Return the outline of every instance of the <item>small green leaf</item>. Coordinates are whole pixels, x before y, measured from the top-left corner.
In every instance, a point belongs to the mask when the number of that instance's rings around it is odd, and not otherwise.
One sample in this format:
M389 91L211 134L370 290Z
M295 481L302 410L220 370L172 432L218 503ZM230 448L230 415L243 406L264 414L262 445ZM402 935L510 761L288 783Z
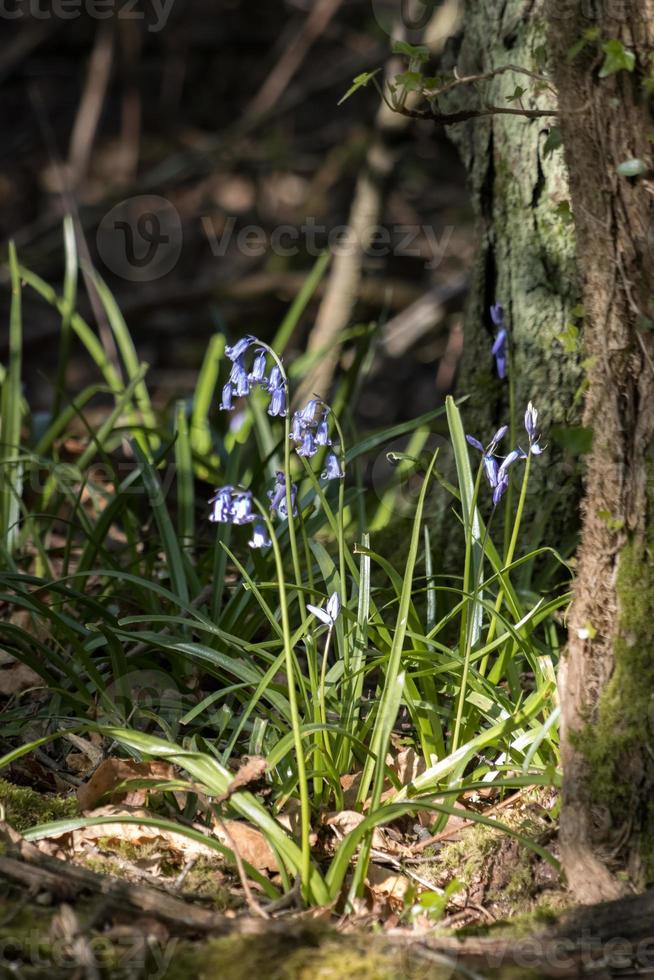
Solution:
M571 354L577 353L579 349L579 329L574 323L568 323L563 331L557 336L557 340L561 343L566 353Z
M637 158L630 158L619 164L617 168L617 172L620 176L629 177L635 177L647 172L649 168L645 162Z
M396 41L393 45L392 50L394 54L398 54L405 55L413 61L420 63L426 62L430 58L430 53L427 47L422 45L416 46L404 41Z
M424 86L424 78L421 73L413 71L408 71L395 76L396 83L408 91L421 91Z
M545 158L553 154L555 150L559 149L563 143L561 131L559 127L552 127L548 135L543 148L543 154Z
M617 40L609 40L602 45L602 50L605 55L605 59L599 74L600 78L604 78L623 70L633 72L636 61L635 53L625 48L621 41Z
M362 87L366 87L369 83L381 70L381 67L372 72L365 72L355 77L352 85L338 103L339 106L348 99L357 91Z
M512 95L506 97L506 102L514 102L519 101L526 94L527 90L521 86L517 85Z
M570 202L566 200L559 203L555 209L556 215L566 224L571 224L574 220L571 207Z

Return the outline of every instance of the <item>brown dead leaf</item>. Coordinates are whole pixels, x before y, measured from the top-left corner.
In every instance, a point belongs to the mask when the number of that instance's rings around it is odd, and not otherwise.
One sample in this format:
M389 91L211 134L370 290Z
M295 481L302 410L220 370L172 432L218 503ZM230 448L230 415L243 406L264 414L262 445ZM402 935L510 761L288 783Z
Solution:
M365 815L357 812L344 810L336 813L327 813L323 815L322 822L329 826L339 841L343 839L347 834L358 826L365 819ZM391 839L387 832L378 827L373 830L372 841L372 847L376 850L392 855L404 854L406 850Z
M273 852L262 833L258 830L240 821L229 819L222 819L217 821L213 829L213 833L226 847L237 850L241 859L260 871L278 872L279 868Z
M19 694L33 687L43 687L44 683L43 679L27 665L15 661L8 666L4 667L0 670L0 696L9 697Z
M266 760L262 757L256 756L244 756L239 769L229 784L225 793L218 797L213 802L216 804L222 804L229 800L234 793L247 787L260 782L268 768Z
M419 754L411 747L403 747L398 753L396 758L393 763L392 767L397 776L402 788L408 785L412 782L420 775L426 771L426 766L423 757Z
M59 834L36 842L36 846L45 853L65 859L94 845L97 840L106 838L107 842L128 843L136 845L158 843L182 855L187 859L197 857L211 858L215 861L221 859L216 851L208 846L190 839L181 833L166 830L143 824L109 822ZM92 810L85 815L93 817L108 816L124 816L150 818L154 815L143 808L129 808L109 805ZM204 828L196 827L199 831Z
M130 760L111 758L103 761L88 781L78 788L77 795L80 806L83 811L89 810L106 794L111 794L110 798L113 803L123 802L128 806L142 806L147 799L148 789L142 788L116 794L111 791L126 779L151 779L161 781L175 778L174 768L171 764L157 761L145 762L137 762Z
M368 869L367 884L371 891L376 906L385 902L392 911L401 911L410 888L415 887L408 878L393 871L371 864Z

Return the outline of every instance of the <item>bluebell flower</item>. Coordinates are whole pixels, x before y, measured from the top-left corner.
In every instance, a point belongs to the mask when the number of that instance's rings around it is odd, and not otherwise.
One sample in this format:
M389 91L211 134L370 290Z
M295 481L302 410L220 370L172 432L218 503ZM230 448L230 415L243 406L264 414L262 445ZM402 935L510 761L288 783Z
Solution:
M209 516L209 521L215 523L231 523L232 511L232 500L233 486L226 486L219 489L215 492L214 496L210 498L209 504L212 508L211 512Z
M491 488L495 489L497 485L499 464L495 458L495 454L499 443L504 437L508 430L508 426L503 424L495 433L487 447L484 447L478 439L470 435L466 435L466 439L469 444L482 453L482 462L485 475Z
M270 500L270 510L271 516L275 516L276 512L281 517L287 518L286 486L285 475L282 471L278 471L276 475L276 481L274 489L267 493ZM296 504L297 490L296 484L291 483L291 500L293 512L293 516L297 516L297 508Z
M329 427L326 415L319 423L316 429L316 444L323 447L332 445L329 436Z
M222 389L222 397L220 405L220 410L233 411L234 407L232 403L233 394L234 394L232 386L230 382L227 382Z
M494 506L497 506L509 485L508 475L506 475L500 480L498 480L493 492L493 502Z
M529 441L530 451L533 455L539 455L543 453L544 449L539 444L537 432L538 416L538 412L530 400L525 415L525 429L527 433Z
M242 357L246 350L255 342L256 338L251 335L247 335L237 341L235 345L231 346L226 346L225 350L225 354L228 359L235 361Z
M240 379L244 377L247 381L248 374L242 355L233 361L229 379L233 386L237 387Z
M241 491L234 495L232 507L232 523L236 525L240 525L252 522L255 518L255 514L253 511L252 492L248 491Z
M339 616L341 607L340 600L338 593L334 592L329 598L325 608L324 609L307 603L307 609L325 625L332 629L334 626Z
M267 363L267 358L266 351L260 347L256 352L251 373L250 374L250 380L254 383L260 383L264 380Z
M284 379L279 365L274 364L270 373L267 385L268 391L272 392L284 385Z
M287 413L285 386L281 386L272 390L271 399L267 411L271 417L285 417Z
M299 413L305 424L312 425L316 420L316 414L319 403L317 399L311 399Z
M326 480L339 479L343 477L344 475L341 468L339 460L335 453L331 452L326 457L325 468L321 474L321 478Z
M512 451L506 456L498 470L497 477L498 485L506 481L508 482L508 469L518 460L525 459L526 455L523 450L518 447L518 448Z
M248 543L249 547L253 549L258 549L262 550L270 547L272 543L268 534L266 527L263 523L256 523L254 526L252 536Z
M308 427L303 434L301 445L296 450L298 456L309 458L313 457L317 451L317 447L314 435Z
M291 424L291 428L289 438L295 442L299 442L303 439L304 423L299 412L294 412Z
M238 373L235 384L236 384L236 395L239 397L247 397L250 393L250 380L248 374L244 371Z
M506 328L502 327L496 337L490 352L495 356L497 376L502 380L506 379L507 337L507 332Z

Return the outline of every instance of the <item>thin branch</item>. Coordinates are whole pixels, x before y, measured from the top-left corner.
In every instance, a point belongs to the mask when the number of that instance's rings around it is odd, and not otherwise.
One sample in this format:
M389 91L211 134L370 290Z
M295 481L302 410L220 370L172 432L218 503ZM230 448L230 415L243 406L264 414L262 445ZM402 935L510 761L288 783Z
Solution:
M555 117L559 115L558 110L524 109L492 106L488 106L482 109L473 109L447 113L435 111L427 111L403 109L396 109L397 112L412 118L431 121L438 125L447 126L477 118L499 115L515 115L530 119L535 119L549 117Z
M472 84L479 82L489 81L498 76L510 71L516 73L525 75L535 80L546 84L549 89L556 95L556 92L550 79L522 67L509 64L500 67L486 73L476 75L464 76L457 76L455 71L455 79L437 90L423 90L423 94L428 98L436 98L463 85Z

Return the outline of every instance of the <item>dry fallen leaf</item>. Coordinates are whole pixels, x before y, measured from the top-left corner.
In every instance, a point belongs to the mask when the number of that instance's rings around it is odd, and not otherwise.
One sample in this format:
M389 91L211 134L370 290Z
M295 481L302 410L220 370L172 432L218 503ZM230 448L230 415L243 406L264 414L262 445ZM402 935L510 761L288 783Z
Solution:
M170 764L157 761L145 762L137 762L130 760L111 758L103 761L92 775L89 781L79 787L77 793L78 801L83 811L90 810L105 794L109 794L123 781L131 779L151 779L161 781L175 778L174 767ZM111 802L123 802L128 806L141 806L146 802L148 791L147 787L110 795Z
M213 833L225 846L231 849L235 849L242 860L252 865L256 870L275 872L279 870L278 864L273 852L261 832L245 823L230 819L222 819L214 825Z
M409 888L415 887L408 878L393 871L371 864L368 870L367 883L377 906L380 902L384 902L394 911L402 911Z
M322 820L332 830L339 841L360 824L365 819L365 815L354 811L345 810L335 813L327 813L323 815ZM392 855L403 854L407 851L391 839L387 832L380 828L375 828L372 837L372 847L376 850Z
M0 669L0 696L9 697L23 692L34 687L42 687L44 683L43 679L27 665L14 661L14 663Z
M178 852L186 858L203 857L220 860L218 853L208 846L190 839L181 833L143 824L122 823L109 822L51 836L36 842L36 846L45 853L64 858L84 850L99 839L139 845L159 842L171 850ZM105 806L90 811L85 815L91 817L110 816L123 816L153 818L153 813L141 808L129 809L117 806Z

